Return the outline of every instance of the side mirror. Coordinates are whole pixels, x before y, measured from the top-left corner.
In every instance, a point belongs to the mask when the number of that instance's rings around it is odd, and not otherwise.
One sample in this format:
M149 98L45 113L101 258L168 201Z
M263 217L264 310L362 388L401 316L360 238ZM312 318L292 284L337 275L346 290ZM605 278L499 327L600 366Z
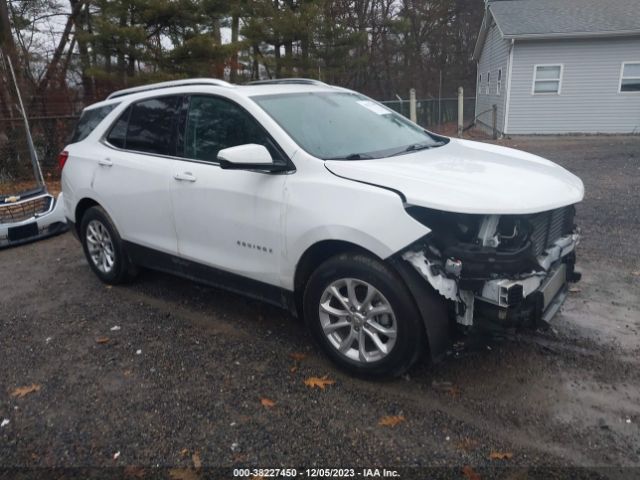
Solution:
M275 165L273 160L269 152L264 146L256 144L245 144L220 150L217 155L217 159L220 163L221 169L244 169L249 170L253 169L264 170L272 170Z

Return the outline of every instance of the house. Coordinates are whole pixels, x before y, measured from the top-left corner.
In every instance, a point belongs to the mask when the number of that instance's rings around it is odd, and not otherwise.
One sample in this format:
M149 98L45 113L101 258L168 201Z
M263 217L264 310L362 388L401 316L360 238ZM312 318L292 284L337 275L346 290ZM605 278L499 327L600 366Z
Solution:
M473 55L477 65L476 115L480 126L486 129L492 128L492 106L496 105L497 131L503 134L621 133L640 133L640 0L497 0L487 2L485 14Z

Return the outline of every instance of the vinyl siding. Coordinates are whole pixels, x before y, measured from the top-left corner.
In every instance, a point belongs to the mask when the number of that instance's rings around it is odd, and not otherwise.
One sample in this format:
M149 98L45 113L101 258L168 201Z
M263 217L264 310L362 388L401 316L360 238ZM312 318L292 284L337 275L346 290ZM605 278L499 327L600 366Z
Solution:
M503 39L501 34L496 24L492 23L486 38L478 63L476 97L476 115L491 109L493 104L497 104L497 128L501 133L503 129L506 98L508 66L510 42ZM486 129L492 127L492 112L488 111L478 117L480 127ZM502 68L501 95L496 95L498 72ZM485 93L488 71L490 75L489 96ZM479 74L482 74L482 84L478 83Z
M574 40L568 39L545 41L516 41L514 45L509 119L506 133L513 134L609 133L640 133L640 93L618 93L622 62L640 61L640 37ZM563 64L563 70L561 90L560 94L531 94L535 64Z

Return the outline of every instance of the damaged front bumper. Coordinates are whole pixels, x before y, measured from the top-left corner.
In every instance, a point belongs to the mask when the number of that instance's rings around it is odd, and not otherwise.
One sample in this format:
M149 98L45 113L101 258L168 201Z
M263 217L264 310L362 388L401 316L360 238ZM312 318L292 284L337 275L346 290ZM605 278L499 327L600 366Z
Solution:
M429 248L410 249L402 254L402 258L413 266L417 271L439 294L453 303L457 323L467 327L483 322L496 323L505 326L536 326L549 322L557 312L567 296L569 282L578 280L580 275L574 272L575 249L579 241L579 236L576 232L561 237L535 258L535 268L526 273L491 273L483 278L477 275L477 267L471 276L465 276L465 264L459 260L434 258Z
M68 228L64 211L63 193L59 194L57 198L45 192L41 192L23 197L7 197L0 199L0 248L14 246L55 235L65 232Z

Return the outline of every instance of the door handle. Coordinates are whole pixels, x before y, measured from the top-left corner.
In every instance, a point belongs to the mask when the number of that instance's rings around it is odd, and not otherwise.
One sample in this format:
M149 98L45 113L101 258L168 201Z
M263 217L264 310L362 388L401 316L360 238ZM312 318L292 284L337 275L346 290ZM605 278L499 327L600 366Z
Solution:
M99 165L107 167L109 167L113 166L113 162L108 158L106 158L98 160Z
M185 172L180 174L180 173L174 175L174 179L178 181L196 182L196 177L190 172Z

